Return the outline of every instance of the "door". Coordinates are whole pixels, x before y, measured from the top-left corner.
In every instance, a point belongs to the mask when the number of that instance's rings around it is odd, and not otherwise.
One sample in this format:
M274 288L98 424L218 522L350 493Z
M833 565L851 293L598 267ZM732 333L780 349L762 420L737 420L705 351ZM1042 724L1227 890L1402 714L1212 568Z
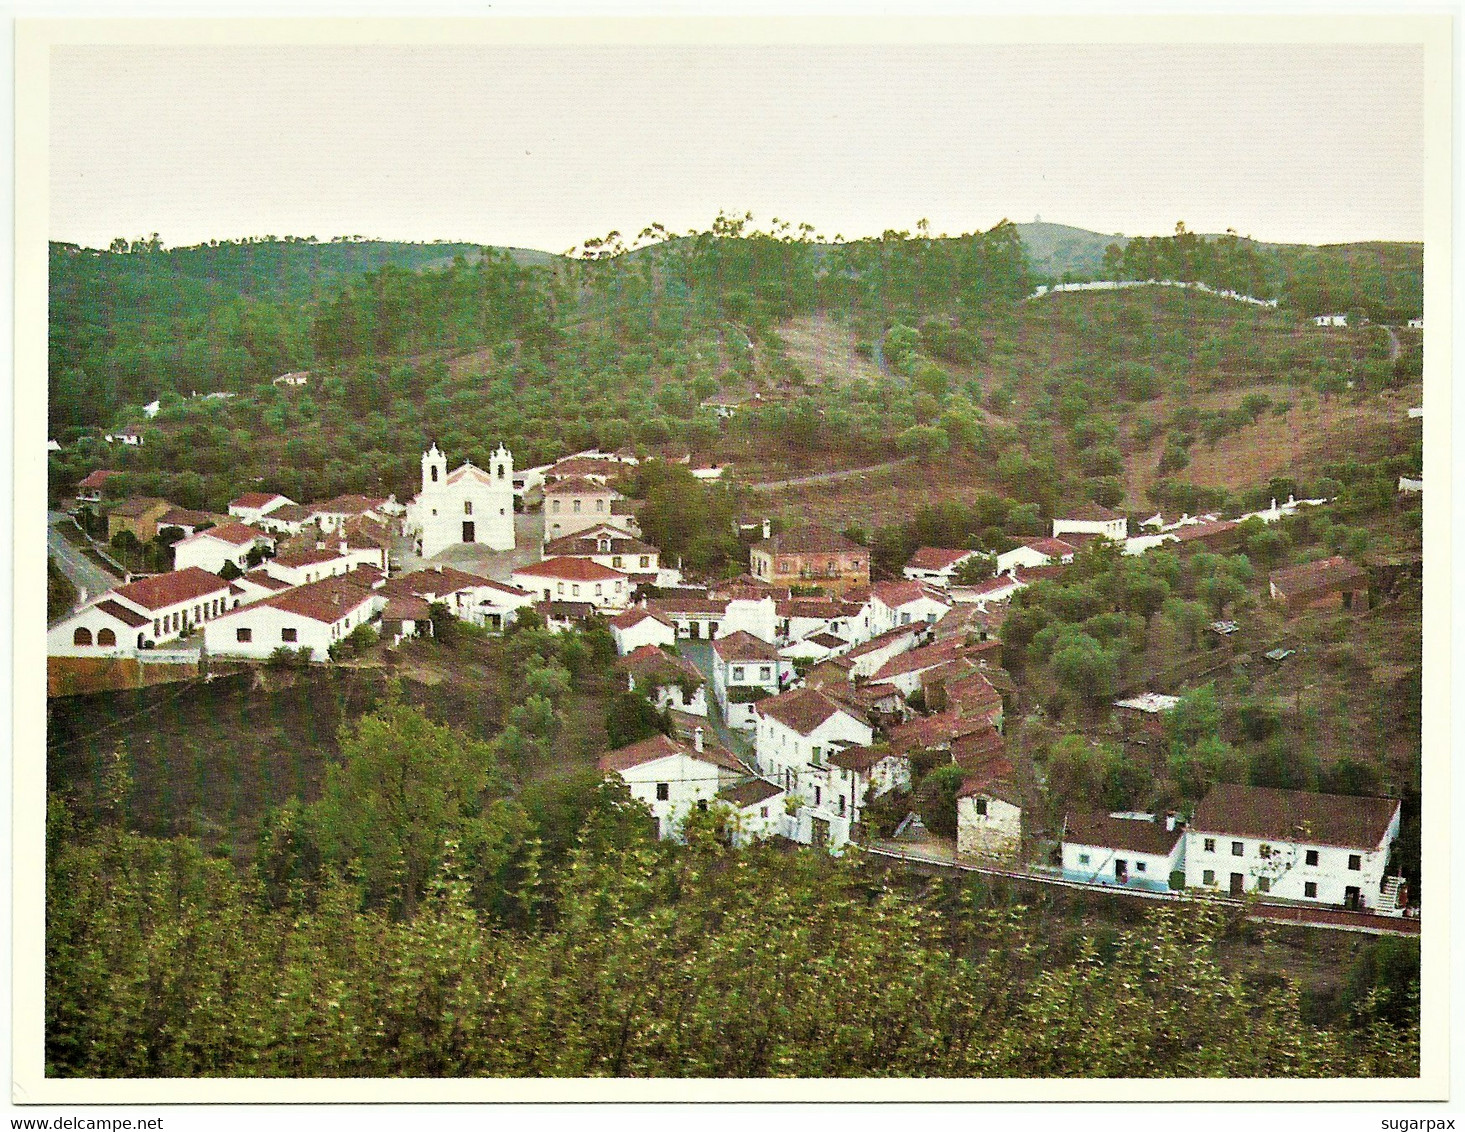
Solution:
M1230 874L1230 887L1229 891L1232 896L1241 896L1244 892L1244 876L1240 873L1234 872Z
M464 521L462 524L462 541L465 543L473 543L475 540L475 523L472 521Z
M1115 878L1118 883L1127 883L1128 875L1127 861L1123 859L1116 859L1115 864Z
M829 828L829 822L825 819L811 818L811 846L816 847L822 847L828 842Z
M1361 903L1361 890L1359 886L1347 886L1345 889L1345 895L1344 906L1350 910L1359 910Z

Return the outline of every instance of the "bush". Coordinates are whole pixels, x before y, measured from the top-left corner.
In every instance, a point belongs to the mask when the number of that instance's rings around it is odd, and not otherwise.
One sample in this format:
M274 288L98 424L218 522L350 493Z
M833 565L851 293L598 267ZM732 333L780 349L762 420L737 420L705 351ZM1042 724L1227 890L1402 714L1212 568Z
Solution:
M927 829L936 834L944 836L954 836L957 828L956 795L961 786L965 773L960 766L947 762L930 772L922 781L917 791L917 810Z

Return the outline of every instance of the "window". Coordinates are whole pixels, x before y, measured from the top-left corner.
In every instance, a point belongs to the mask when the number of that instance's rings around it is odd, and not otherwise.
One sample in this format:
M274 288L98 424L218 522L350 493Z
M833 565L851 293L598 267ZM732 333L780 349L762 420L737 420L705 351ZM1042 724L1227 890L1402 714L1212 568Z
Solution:
M669 783L663 782L656 784L656 799L660 801L664 801L669 799Z
M1090 854L1084 853L1078 855L1078 860L1081 865L1087 865L1091 863Z
M282 631L282 641L289 642L296 642L298 636L296 628L284 628Z
M571 589L572 596L578 597L580 593L580 588L578 584L572 584Z
M985 816L988 814L988 803L986 798L975 798L975 810L978 815Z
M852 568L856 570L861 569L861 561L857 559L852 561Z
M1204 838L1204 852L1215 852L1215 838Z
M1231 853L1233 856L1240 857L1244 855L1244 843L1240 841L1233 841L1231 844Z
M769 809L766 805L760 807L759 813L760 817L766 819L769 815Z
M814 786L814 802L815 806L820 805L822 800L822 792L820 786Z
M1207 886L1214 886L1216 883L1216 878L1214 870L1207 869L1203 871L1203 884Z
M431 467L431 478L432 482L438 482L439 476L438 470L436 466Z
M471 515L473 512L472 501L464 501L464 515Z
M706 812L708 807L706 799L699 799L697 802L697 809L701 812Z
M506 465L502 464L497 465L497 478L501 479L505 478Z
M573 500L572 509L575 513L581 512L582 502L579 498Z
M560 500L556 499L551 501L551 509L552 513L557 514L560 512Z
M236 631L236 640L239 642L252 642L252 629L248 628L238 628Z
M1316 850L1307 850L1305 854L1305 863L1309 866L1317 866L1319 863L1319 852Z
M618 569L622 568L623 560L622 556L617 555L612 557L612 567Z
M1348 860L1348 869L1352 871L1357 871L1361 870L1361 856L1356 854L1350 854ZM99 643L103 643L100 636L99 637Z
M162 632L162 623L160 619L154 619L153 623L154 631L154 636L160 636Z
M760 680L767 681L772 679L772 668L769 666L762 666L760 669Z
M846 811L846 801L844 796L840 795L838 799L838 812L841 817L845 815Z
M93 642L92 633L87 627L79 627L74 631L73 638L73 644L76 646L90 646Z
M556 592L562 595L565 591L565 584L562 582L558 582L556 585Z
M639 557L639 566L643 569L649 568L649 555L643 555Z
M903 625L911 623L911 613L905 612L900 615L900 623Z
M1304 883L1304 896L1308 898L1316 898L1318 890L1316 882L1309 881Z
M734 681L740 681L744 679L744 668L740 666L735 666L732 671L732 677Z
M604 508L604 500L600 499L596 499L596 512L603 512Z
M595 583L595 593L598 597L603 595L603 584L599 583Z
M1257 891L1264 893L1270 892L1270 878L1263 876L1257 878Z

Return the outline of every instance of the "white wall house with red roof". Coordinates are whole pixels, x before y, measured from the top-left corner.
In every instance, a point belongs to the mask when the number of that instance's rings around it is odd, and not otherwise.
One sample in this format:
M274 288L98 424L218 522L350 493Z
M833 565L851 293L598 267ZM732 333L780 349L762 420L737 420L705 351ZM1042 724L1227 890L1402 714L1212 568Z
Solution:
M626 574L605 567L589 559L559 557L520 567L511 574L511 583L546 601L589 602L602 612L621 611L629 606L632 585L631 580Z
M1063 564L1071 563L1076 552L1075 547L1059 539L1047 537L1030 540L996 556L996 569L998 574L1007 574L1019 567L1034 568L1056 563Z
M200 531L174 544L174 570L196 567L217 574L230 562L242 573L249 569L248 557L255 548L272 549L275 541L262 532L238 522L232 522Z
M257 522L261 517L282 507L295 505L294 501L278 493L266 492L247 492L228 504L228 513L244 523Z
M493 452L488 468L479 468L468 461L449 473L447 458L434 443L421 458L421 491L407 507L402 530L413 538L416 553L428 559L457 544L478 544L493 550L511 550L515 548L513 471L513 456L502 444Z
M350 578L334 577L287 590L239 608L204 625L204 646L210 654L266 659L277 649L308 650L313 661L327 660L330 647L363 624L373 623L387 603L387 597L380 592L363 587Z
M872 728L818 689L798 688L755 704L755 763L759 774L802 802L792 834L798 841L836 848L846 843L862 799L857 773L830 760L839 752L851 746L869 746L873 735Z
M1052 537L1059 538L1066 534L1102 535L1116 542L1124 542L1127 537L1127 517L1096 502L1086 502L1065 512L1062 518L1055 517L1052 522Z
M714 640L712 647L713 689L727 725L737 730L752 730L756 724L753 710L757 697L776 694L794 678L793 661L780 656L772 644L741 630Z
M943 548L922 547L917 550L903 568L903 575L908 580L924 582L945 588L951 584L957 571L962 564L979 555L978 551Z
M604 484L576 474L546 484L544 491L544 539L548 542L604 524L624 530L633 537L639 535L639 528L635 523L634 516L618 513L614 505L624 497Z
M344 575L360 566L370 566L380 570L385 568L385 551L378 547L349 547L341 543L315 549L287 552L265 562L263 567L268 575L292 586L301 586L324 579Z
M48 655L123 655L183 636L233 608L236 599L228 582L196 566L141 579L103 594L94 602L47 629Z
M775 599L771 596L756 597L748 596L734 596L728 602L717 632L720 637L742 631L771 644L777 640L778 619Z
M704 742L704 731L698 726L690 743L658 734L634 744L601 755L597 765L604 774L617 776L626 783L633 798L647 806L656 820L659 837L677 838L688 815L694 810L706 810L715 802L720 791L747 777L745 770L730 753L710 742Z
M609 628L619 656L625 656L643 646L674 646L677 634L674 624L667 618L644 607L634 607L610 619Z
M902 626L921 623L934 624L955 604L943 592L923 583L908 581L877 582L871 589L870 606L870 632L876 636Z

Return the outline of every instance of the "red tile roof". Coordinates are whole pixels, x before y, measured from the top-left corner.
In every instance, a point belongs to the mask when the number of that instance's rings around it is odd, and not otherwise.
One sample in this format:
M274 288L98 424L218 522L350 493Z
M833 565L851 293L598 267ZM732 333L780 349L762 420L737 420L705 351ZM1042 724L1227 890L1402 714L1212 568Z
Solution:
M1011 772L1011 764L1006 762L1006 750L1003 736L990 724L969 734L958 737L951 744L952 760L969 772L980 772L996 760L1002 760L1006 768L1003 773Z
M753 778L719 792L718 797L739 810L762 804L783 792L781 788L762 779Z
M949 606L950 599L939 593L923 582L912 580L888 581L876 583L871 587L872 596L877 597L889 608L894 609L923 598L939 601Z
M936 667L957 657L964 649L964 642L957 637L900 653L886 661L870 678L871 683L887 680L900 675Z
M581 533L567 535L549 542L544 547L545 556L588 556L608 553L618 555L654 555L659 553L656 547L631 537L623 532L612 535L596 535ZM610 543L609 551L600 551L599 546L600 538L607 538Z
M388 599L382 613L383 621L425 621L431 619L431 608L425 600L414 596L393 596Z
M820 690L809 688L799 688L759 701L753 705L754 712L776 720L803 736L809 735L824 722L843 709L832 699Z
M1198 832L1365 849L1378 848L1400 802L1390 798L1344 796L1236 785L1215 785L1198 805L1190 828Z
M384 498L367 496L356 494L344 494L323 502L309 504L312 513L341 514L359 514L376 509L386 502Z
M773 645L758 638L744 630L739 630L726 636L713 640L712 649L724 662L774 661L778 660L778 653Z
M1198 539L1202 539L1236 529L1239 524L1229 520L1216 520L1213 521L1187 525L1165 533L1169 534L1178 542L1182 543Z
M1335 556L1275 571L1270 574L1270 582L1283 597L1291 597L1337 589L1355 587L1360 583L1366 582L1367 575L1362 569L1346 558L1339 556Z
M631 745L603 753L597 760L597 766L603 773L618 772L661 759L681 755L733 771L741 771L745 769L729 752L704 737L704 750L699 754L690 743L681 742L659 733Z
M150 619L146 618L110 599L104 599L96 604L95 608L119 620L133 628L137 628L148 624Z
M328 578L286 590L255 603L230 612L227 616L237 616L265 606L300 615L325 624L331 624L345 617L363 605L374 600L374 592L362 586L360 581L349 575Z
M921 547L911 557L905 565L911 568L938 571L949 569L976 552L972 551L942 548Z
M142 579L115 589L113 594L145 609L157 610L188 601L227 592L229 583L216 575L197 567L187 568Z
M156 520L159 526L197 527L202 525L216 523L218 519L210 513L179 508L173 508Z
M866 773L882 760L886 758L904 758L904 756L883 747L879 748L866 745L851 745L831 753L828 761L836 766L859 773Z
M276 556L272 562L283 568L296 568L340 560L346 557L337 546L291 551Z
M893 748L902 751L949 746L953 740L980 730L988 725L987 721L962 717L954 711L949 710L938 714L917 718L889 730L889 740Z
M754 548L772 553L818 553L863 551L867 549L840 534L819 527L807 526L778 534L757 543Z
M627 575L603 566L589 559L581 558L560 557L546 559L540 562L519 567L512 573L519 575L585 582L627 580Z
M1042 537L1022 544L1028 548L1051 557L1061 557L1074 554L1077 548L1072 544L1054 537Z
M617 668L637 676L663 676L673 680L690 679L699 684L705 684L705 678L695 665L681 656L670 653L654 645L642 645L614 662Z
M191 542L207 538L222 542L236 547L251 544L258 540L273 541L265 534L249 526L236 522L229 522L197 533L185 541Z
M614 495L613 491L606 485L587 479L582 476L571 476L547 485L544 489L545 495Z
M847 655L853 659L875 652L894 643L903 636L913 637L925 628L925 622L899 626L877 636L855 648Z
M302 522L308 519L315 513L311 508L298 504L287 504L273 510L262 517L265 519L280 522Z
M281 590L290 588L290 584L282 580L274 578L261 567L245 573L242 580L248 581L258 586L273 590Z
M623 630L631 628L649 619L669 627L673 627L671 622L663 615L648 608L634 607L609 620L608 625Z
M247 509L261 509L276 499L286 498L277 493L263 492L248 492L235 499L230 501L229 506Z
M103 487L107 479L120 473L114 470L99 469L90 473L77 484L78 488L99 488Z
M1113 521L1126 517L1122 514L1112 510L1096 502L1089 501L1072 508L1057 516L1058 520L1091 521Z
M1114 817L1103 813L1076 812L1065 815L1063 842L1167 857L1184 834L1183 828L1168 830L1158 821Z

